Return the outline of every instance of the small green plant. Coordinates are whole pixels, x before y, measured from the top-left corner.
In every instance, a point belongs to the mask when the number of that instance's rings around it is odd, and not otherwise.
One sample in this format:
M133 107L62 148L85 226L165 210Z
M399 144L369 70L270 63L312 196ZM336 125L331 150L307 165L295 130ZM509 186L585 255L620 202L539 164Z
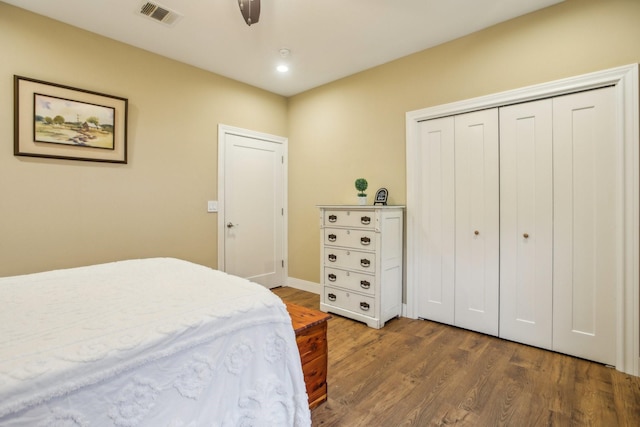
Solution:
M364 197L368 196L364 192L368 187L368 183L366 179L362 178L358 178L355 182L355 188L359 191L358 196L360 197Z

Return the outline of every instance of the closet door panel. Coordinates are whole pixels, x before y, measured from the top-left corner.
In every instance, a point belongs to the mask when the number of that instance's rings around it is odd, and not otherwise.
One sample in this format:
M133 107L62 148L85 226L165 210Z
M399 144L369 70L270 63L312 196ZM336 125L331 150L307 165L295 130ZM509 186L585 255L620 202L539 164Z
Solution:
M553 231L552 118L552 101L548 99L500 108L500 337L548 349L552 348L552 297L553 293L552 276Z
M418 289L418 317L450 324L454 322L454 167L454 121L453 117L424 121L420 125L420 162L422 166L420 188L422 188L421 207L422 217L419 222L420 233L416 239L421 261L417 267L419 280L421 285Z
M493 335L498 335L499 269L499 165L498 140L498 109L493 109L459 115L455 117L455 297L455 325Z
M611 365L615 365L615 294L620 278L618 273L620 265L622 215L620 190L622 186L622 156L615 132L615 109L613 87L554 98L554 305L553 350L570 354Z

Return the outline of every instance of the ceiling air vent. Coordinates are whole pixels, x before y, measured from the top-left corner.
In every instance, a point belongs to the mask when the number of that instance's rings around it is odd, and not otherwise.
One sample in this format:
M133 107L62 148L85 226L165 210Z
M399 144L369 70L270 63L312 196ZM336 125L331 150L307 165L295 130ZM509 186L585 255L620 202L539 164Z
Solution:
M142 2L140 8L139 13L153 20L170 26L176 23L180 19L182 18L182 15L174 11L167 8L156 3L150 2Z

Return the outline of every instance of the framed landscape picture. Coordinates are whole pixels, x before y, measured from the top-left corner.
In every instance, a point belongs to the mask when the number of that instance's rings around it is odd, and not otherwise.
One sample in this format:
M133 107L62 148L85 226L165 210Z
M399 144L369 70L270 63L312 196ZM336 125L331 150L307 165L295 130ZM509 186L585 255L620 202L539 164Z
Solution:
M18 76L14 76L14 154L19 156L42 157L116 163L127 163L127 116L128 100L124 98Z

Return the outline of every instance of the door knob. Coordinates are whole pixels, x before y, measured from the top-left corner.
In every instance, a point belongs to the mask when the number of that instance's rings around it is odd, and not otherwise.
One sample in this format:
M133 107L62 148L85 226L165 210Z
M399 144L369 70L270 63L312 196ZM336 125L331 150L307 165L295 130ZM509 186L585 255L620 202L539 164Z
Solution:
M227 228L233 228L234 226L234 224L230 222L228 222L227 226L226 224Z
M479 235L479 231L477 230L475 230L474 233L476 236Z
M529 236L529 234L528 233L524 233L523 236L526 240Z

